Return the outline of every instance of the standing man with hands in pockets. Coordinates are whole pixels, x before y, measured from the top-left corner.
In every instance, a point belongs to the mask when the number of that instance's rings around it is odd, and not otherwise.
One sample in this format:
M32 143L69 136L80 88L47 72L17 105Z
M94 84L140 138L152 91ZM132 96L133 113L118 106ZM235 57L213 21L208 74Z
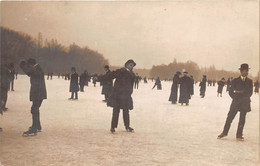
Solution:
M237 113L238 112L240 112L239 122L236 135L237 140L243 141L244 140L243 133L243 129L245 124L246 114L251 111L250 102L251 102L250 98L253 92L253 84L252 80L247 77L248 75L249 68L248 64L241 64L241 67L239 68L241 75L233 80L232 79L231 86L229 92L230 97L233 99L230 108L229 112L226 119L225 125L223 131L218 137L218 139L220 139L228 135L228 132L230 128L231 124Z

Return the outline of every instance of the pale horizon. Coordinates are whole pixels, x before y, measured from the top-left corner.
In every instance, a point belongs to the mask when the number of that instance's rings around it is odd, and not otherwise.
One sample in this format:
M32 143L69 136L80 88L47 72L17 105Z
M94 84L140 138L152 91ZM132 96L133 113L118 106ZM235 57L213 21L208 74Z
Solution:
M1 2L1 26L26 33L36 38L41 31L44 39L55 39L61 44L68 46L73 43L82 47L86 46L101 53L105 58L109 60L110 65L117 66L121 66L129 59L134 59L137 64L137 68L151 69L153 65L169 64L176 58L178 62L194 61L201 67L208 67L213 65L220 70L237 71L241 63L248 63L251 69L249 73L255 76L259 70L259 2L254 1L226 2L217 2L215 1L209 2L194 1L176 2L72 2L65 1L56 2Z

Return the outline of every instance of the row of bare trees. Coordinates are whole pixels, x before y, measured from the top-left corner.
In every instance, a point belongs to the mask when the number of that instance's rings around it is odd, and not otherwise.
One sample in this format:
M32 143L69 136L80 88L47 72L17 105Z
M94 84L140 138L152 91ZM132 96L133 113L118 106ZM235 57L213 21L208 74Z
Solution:
M14 63L17 69L19 70L18 65L21 59L35 58L41 65L44 69L46 73L51 72L58 74L59 73L69 72L72 66L76 67L79 72L86 70L91 73L99 73L103 72L103 67L108 64L108 60L105 59L102 54L87 47L82 48L74 43L67 47L63 46L53 39L49 41L46 39L43 45L41 32L38 36L38 39L35 39L28 35L23 33L14 31L7 28L1 27L1 63Z
M30 57L35 58L39 62L46 72L52 72L56 74L61 73L69 72L71 67L73 66L77 68L77 71L81 72L87 69L89 73L104 73L103 67L108 64L108 60L105 59L102 54L87 47L82 48L74 43L67 47L63 46L53 39L49 40L49 42L46 38L43 45L43 38L41 33L38 34L38 38L35 39L28 35L23 33L14 31L0 26L1 30L1 63L14 63L19 72L18 65L21 59L27 59ZM178 62L175 58L174 61L167 65L160 65L154 66L150 69L135 69L136 73L143 77L145 76L149 78L155 78L159 76L162 79L171 79L176 72L177 71L183 72L184 71L188 71L193 77L196 81L201 80L202 75L207 75L207 78L213 80L218 80L223 77L226 79L230 77L235 77L240 74L238 72L234 72L222 70L218 70L213 66L205 68L200 68L196 63L191 61L183 62ZM116 67L112 67L112 70L118 68ZM259 78L259 72L258 74L258 80Z

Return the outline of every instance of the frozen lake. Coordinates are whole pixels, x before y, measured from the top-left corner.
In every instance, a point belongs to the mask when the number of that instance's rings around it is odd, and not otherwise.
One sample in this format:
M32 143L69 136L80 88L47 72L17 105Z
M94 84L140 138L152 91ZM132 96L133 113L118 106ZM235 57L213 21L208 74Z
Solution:
M27 130L31 123L29 92L30 85L29 77L18 75L18 80L15 80L15 91L8 94L7 111L0 118L0 126L4 129L0 134L1 151L0 160L2 165L7 166L87 166L91 165L118 166L126 165L131 166L150 166L154 165L159 166L171 165L178 166L256 166L259 162L259 95L253 94L251 98L251 112L247 114L244 132L245 141L241 142L236 140L236 133L239 113L234 120L228 136L221 140L216 139L221 132L232 100L223 88L223 98L217 97L217 87L207 87L205 99L200 98L198 83L194 88L195 94L190 101L190 106L173 105L168 101L172 82L162 82L163 91L152 90L153 84L150 80L148 84L141 82L138 90L133 91L134 110L130 111L130 126L135 129L135 133L125 132L122 115L120 112L119 125L114 135L109 132L113 109L101 101L105 98L101 93L99 82L95 88L91 82L89 87L85 87L85 92L79 92L79 101L69 101L69 81L55 77L51 80L46 80L48 100L44 100L40 110L41 116L42 132L34 137L22 137L22 133Z

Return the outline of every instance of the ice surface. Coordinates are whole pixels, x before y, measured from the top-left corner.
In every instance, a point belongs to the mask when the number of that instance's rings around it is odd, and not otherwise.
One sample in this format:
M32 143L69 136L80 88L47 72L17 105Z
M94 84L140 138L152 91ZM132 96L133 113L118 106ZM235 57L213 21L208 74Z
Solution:
M1 136L1 164L5 166L71 166L91 165L118 166L141 166L145 165L150 166L154 165L195 166L256 166L259 162L259 96L254 94L251 98L252 111L247 114L246 123L244 130L245 141L236 141L235 135L239 118L238 114L233 122L228 136L222 140L215 139L221 132L232 100L224 90L222 98L217 97L217 87L207 87L205 99L200 99L198 83L195 87L195 93L190 102L190 106L172 105L168 100L170 94L171 82L162 82L163 90L152 90L153 84L150 80L148 84L140 83L138 90L134 90L133 96L134 104L134 110L130 111L131 127L135 128L135 133L129 133L125 131L122 118L122 113L120 113L119 125L114 135L109 132L111 120L112 109L101 101L105 98L101 94L101 86L93 87L92 82L89 87L85 87L85 92L79 92L79 101L69 101L69 82L55 77L51 80L46 80L48 99L43 101L40 111L43 131L34 137L22 137L22 133L27 130L31 123L29 95L30 82L28 77L19 75L15 83L15 91L8 94L8 110L0 119L0 125L3 129Z

